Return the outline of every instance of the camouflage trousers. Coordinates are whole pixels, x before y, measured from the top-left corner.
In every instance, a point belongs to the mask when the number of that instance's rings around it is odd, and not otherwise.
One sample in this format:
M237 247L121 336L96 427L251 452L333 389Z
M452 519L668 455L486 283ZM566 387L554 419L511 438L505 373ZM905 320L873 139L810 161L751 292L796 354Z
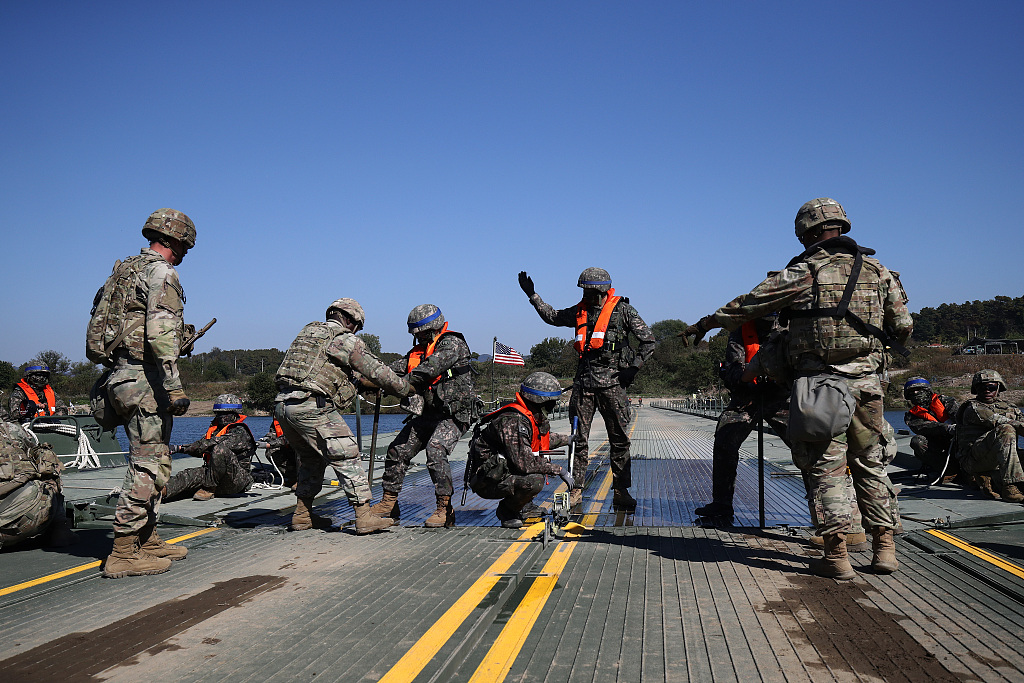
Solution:
M56 480L30 480L0 499L0 547L9 547L46 531L53 519L64 516L64 500Z
M413 458L422 450L426 450L427 468L435 488L435 496L452 496L454 491L449 461L449 455L468 427L450 417L422 415L412 417L388 447L382 485L384 491L396 495L401 491L406 472Z
M172 425L172 417L160 409L167 404L167 394L162 386L155 366L121 360L108 381L108 393L114 407L124 424L130 447L130 460L116 508L113 527L116 534L136 534L144 527L155 523L161 500L160 491L170 478L172 466L168 447Z
M1021 452L1017 447L1017 433L1013 425L1003 424L995 428L961 449L960 454L960 464L967 473L976 474L996 472L1002 484L1024 482L1024 471L1021 464Z
M230 449L214 446L209 459L203 466L185 469L173 475L168 482L166 499L171 500L181 496L190 496L202 489L224 496L243 493L251 487L253 479L248 466L240 463L235 455Z
M496 513L500 521L517 517L519 512L533 501L534 497L545 487L545 474L531 474L529 475L510 475L495 483L489 481L473 490L483 499L500 499Z
M630 441L627 428L631 418L631 410L625 389L618 385L609 387L593 389L586 389L578 386L573 390L569 405L569 419L571 424L574 417L578 417L578 429L575 439L575 449L573 467L573 475L579 488L583 486L585 473L589 462L589 436L595 411L599 411L604 420L608 437L611 468L613 476L613 488L630 488L631 481Z
M294 450L290 445L286 444L272 449L268 448L266 452L267 457L273 461L280 471L283 479L283 486L288 487L297 482L297 457Z
M741 405L731 402L722 413L717 424L714 438L712 472L712 483L713 501L731 507L734 495L740 447L755 428L763 413L764 419L784 440L788 423L788 403L781 401L771 401L762 406L756 398L751 404Z
M851 503L847 481L847 476L852 476L855 496L865 527L895 528L899 522L895 491L885 471L886 466L894 455L895 447L894 433L888 440L882 437L893 430L884 419L881 387L877 375L846 380L857 405L852 420L846 432L828 441L818 442L792 442L793 461L804 473L812 515L819 534L852 533L854 507Z
M930 439L922 435L914 435L911 440L910 445L916 457L921 461L923 466L938 473L946 464L951 440L947 438L938 438L934 437ZM959 464L956 458L950 458L946 472L947 476L959 473Z
M349 502L355 507L371 500L369 485L361 461L355 437L341 415L329 401L324 408L318 408L315 396L304 400L283 401L276 404L275 415L298 459L296 497L301 498L313 498L322 490L324 474L328 465L332 467Z

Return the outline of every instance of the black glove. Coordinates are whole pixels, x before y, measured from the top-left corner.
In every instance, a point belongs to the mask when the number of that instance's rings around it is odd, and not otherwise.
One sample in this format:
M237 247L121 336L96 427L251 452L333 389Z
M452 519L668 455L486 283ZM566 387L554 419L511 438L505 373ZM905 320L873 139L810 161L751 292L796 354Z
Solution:
M21 417L34 417L38 413L39 407L37 403L33 401L26 399L22 404Z
M521 271L518 276L519 284L521 288L528 297L532 297L535 293L534 283L525 271Z
M639 370L637 367L630 366L620 371L618 377L620 385L624 388L628 388L633 382Z
M948 436L954 437L956 433L956 424L946 424L945 429Z
M567 489L571 491L575 487L575 483L574 479L564 467L558 475L566 485Z
M181 452L181 445L170 445L169 448L169 453L172 454L176 454Z
M181 416L186 413L190 405L190 400L182 389L178 389L169 392L169 398L170 404L167 408L168 413L175 416Z
M686 328L683 332L677 335L683 338L684 345L690 346L689 337L694 336L692 344L695 348L711 328L712 329L718 326L715 316L711 314L700 319L697 323Z

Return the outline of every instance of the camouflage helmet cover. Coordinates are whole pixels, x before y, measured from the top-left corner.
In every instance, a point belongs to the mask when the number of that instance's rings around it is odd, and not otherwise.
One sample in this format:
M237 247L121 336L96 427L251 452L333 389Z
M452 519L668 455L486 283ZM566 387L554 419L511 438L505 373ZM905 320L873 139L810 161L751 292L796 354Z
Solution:
M439 330L445 325L445 318L442 312L436 305L430 304L421 304L412 309L408 316L407 321L408 329L409 333L415 335L422 331L433 330Z
M1008 387L998 371L990 369L984 369L975 373L972 379L971 392L977 394L980 390L980 385L985 383L992 382L998 383L1001 391L1006 391Z
M578 281L578 287L587 289L588 288L604 292L608 291L612 283L610 274L606 270L596 267L588 267L580 275Z
M213 406L213 412L239 412L243 409L242 401L237 395L231 394L223 394L218 396Z
M904 398L909 400L911 395L917 391L924 389L930 392L933 391L928 380L922 377L912 377L904 383L903 394Z
M523 380L519 392L524 401L539 404L550 402L558 398L562 393L561 387L557 379L549 373L539 371L530 374Z
M340 311L345 313L355 322L360 329L364 326L365 320L365 314L359 303L353 299L349 298L340 298L331 303L327 310L328 315L334 310Z
M807 202L799 209L795 219L795 230L797 238L802 237L805 233L822 224L832 222L837 222L841 224L841 233L846 235L851 229L851 224L842 206L834 200L827 198L817 198Z
M196 232L194 224L188 216L181 212L167 208L162 208L152 213L147 220L142 229L143 236L155 242L154 233L176 239L185 245L186 249L191 249L195 246L196 238Z

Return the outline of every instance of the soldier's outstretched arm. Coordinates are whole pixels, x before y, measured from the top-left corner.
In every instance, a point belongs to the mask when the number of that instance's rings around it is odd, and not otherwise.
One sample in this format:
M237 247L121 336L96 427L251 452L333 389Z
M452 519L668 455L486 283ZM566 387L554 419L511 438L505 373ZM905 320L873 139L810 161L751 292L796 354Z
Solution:
M642 367L653 355L656 345L656 341L654 336L650 329L634 307L628 305L626 319L629 329L638 340L639 344L636 355L632 365L638 369Z
M365 344L357 338L353 349L349 354L348 360L349 366L365 379L391 394L402 397L409 395L412 389L407 379L398 375L366 349Z
M545 302L535 290L532 279L524 271L519 274L520 286L527 295L531 303L542 319L547 323L554 326L575 327L576 321L575 307L557 310Z

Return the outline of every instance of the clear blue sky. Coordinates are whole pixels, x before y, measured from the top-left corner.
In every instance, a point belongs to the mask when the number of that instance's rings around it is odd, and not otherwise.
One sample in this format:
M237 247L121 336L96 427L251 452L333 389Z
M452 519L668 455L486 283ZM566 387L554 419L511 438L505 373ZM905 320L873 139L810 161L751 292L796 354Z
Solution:
M385 351L406 351L405 316L417 303L436 303L477 352L488 353L493 336L525 353L543 337L572 333L543 325L516 284L517 271L528 270L545 300L560 308L579 301L576 277L585 266L603 266L649 324L673 317L691 322L748 289L799 251L792 220L803 201L830 195L845 205L860 243L877 248L882 262L901 273L913 308L1021 293L1024 7L1020 2L107 2L7 2L0 3L0 224L4 242L1 358L17 364L48 347L81 361L90 300L114 263L145 246L139 231L150 211L166 206L187 212L197 224L198 244L179 269L190 322L220 321L197 349L285 347L338 296L354 296L367 309L367 331L379 335Z

